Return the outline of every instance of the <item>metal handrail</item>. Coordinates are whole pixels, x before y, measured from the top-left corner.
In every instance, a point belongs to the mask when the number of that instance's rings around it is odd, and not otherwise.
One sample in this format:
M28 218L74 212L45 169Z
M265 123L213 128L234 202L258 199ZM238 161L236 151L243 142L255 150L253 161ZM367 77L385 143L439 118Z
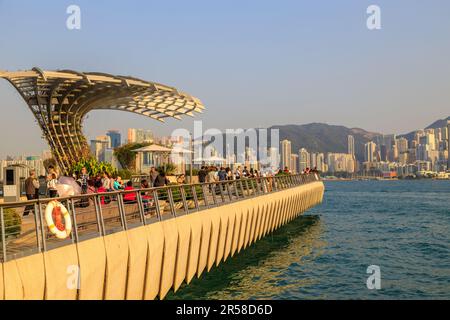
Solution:
M280 191L297 186L317 181L320 179L316 174L302 175L263 177L192 184L174 185L154 188L87 194L61 198L39 199L21 202L6 203L0 204L0 261L5 262L16 258L47 251L54 248L70 244L78 243L84 240L146 225L211 208ZM71 217L73 225L73 230L69 239L63 240L56 239L48 230L44 215L46 206L55 199L66 207ZM18 209L28 213L27 217L16 213ZM15 211L13 215L11 209ZM4 214L8 210L8 215Z

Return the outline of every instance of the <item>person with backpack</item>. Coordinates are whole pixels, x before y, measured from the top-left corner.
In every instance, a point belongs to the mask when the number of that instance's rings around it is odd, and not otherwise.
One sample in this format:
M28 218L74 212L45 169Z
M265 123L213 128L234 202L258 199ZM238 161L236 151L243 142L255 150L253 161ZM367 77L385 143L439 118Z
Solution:
M221 167L218 173L218 177L219 181L226 181L228 177L228 174L226 170L224 169L226 168Z

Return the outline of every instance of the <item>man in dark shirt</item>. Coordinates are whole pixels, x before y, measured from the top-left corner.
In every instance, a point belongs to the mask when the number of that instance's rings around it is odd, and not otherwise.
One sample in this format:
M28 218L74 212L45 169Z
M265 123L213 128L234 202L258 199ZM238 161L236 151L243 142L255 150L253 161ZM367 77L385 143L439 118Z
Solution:
M205 183L206 182L206 178L208 174L208 173L204 166L199 170L198 174L199 178L199 182L201 183Z
M27 200L32 200L37 199L38 192L40 184L36 177L36 174L34 170L30 170L29 176L25 181L25 188ZM32 211L34 206L32 205L31 205L26 207L23 215L25 216L29 215L30 211Z
M170 182L166 177L166 176L164 172L161 172L157 177L154 183L154 187L163 187L170 184Z

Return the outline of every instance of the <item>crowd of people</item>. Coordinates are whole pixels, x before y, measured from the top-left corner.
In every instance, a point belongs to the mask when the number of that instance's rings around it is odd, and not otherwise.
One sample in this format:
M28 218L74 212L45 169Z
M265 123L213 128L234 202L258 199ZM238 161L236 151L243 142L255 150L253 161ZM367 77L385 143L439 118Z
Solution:
M199 183L210 183L244 179L266 177L270 178L282 174L292 174L287 167L276 170L266 169L260 172L252 168L248 169L248 166L238 166L234 170L229 167L206 166L202 166L198 173L198 177ZM73 178L81 189L82 194L104 193L118 191L129 191L134 190L132 181L124 182L121 176L117 175L112 176L106 172L101 173L94 176L90 176L86 167L83 167L81 172L75 174ZM141 180L140 188L145 189L161 187L167 186L171 183L164 172L158 171L155 167L151 167L148 178ZM25 182L25 187L27 199L31 200L39 198L39 192L40 184L35 171L31 170L28 178ZM54 167L50 166L46 177L47 191L48 198L54 198L58 196L58 192L57 188L59 175L57 171ZM318 168L306 168L301 174L310 174L319 173ZM176 181L177 184L186 184L186 178L184 174L177 176Z
M245 166L243 169L240 165L234 170L228 167L227 168L223 167L209 166L202 166L198 173L199 183L207 183L227 181L232 180L236 180L246 178L256 178L261 177L260 173L252 168L250 170Z
M198 171L199 183L208 183L244 179L249 178L272 177L282 174L292 174L288 167L277 169L279 170L274 170L270 168L264 170L260 172L252 168L248 169L247 165L246 167L239 166L233 170L230 168L211 166L204 166ZM306 168L301 174L307 174L320 173L317 169Z

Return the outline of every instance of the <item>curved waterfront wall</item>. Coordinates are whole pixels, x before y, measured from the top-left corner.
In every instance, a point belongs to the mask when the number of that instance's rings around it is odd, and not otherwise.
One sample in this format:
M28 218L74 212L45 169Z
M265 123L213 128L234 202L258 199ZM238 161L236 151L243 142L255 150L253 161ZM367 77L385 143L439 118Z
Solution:
M237 254L263 237L292 220L322 201L324 192L323 182L317 181L291 188L231 203L148 225L87 240L0 264L0 299L27 300L58 299L71 300L128 299L132 300L164 298L171 289L176 292L185 281L188 285L194 277L200 277L204 273ZM73 266L79 266L79 282L76 286L76 272Z

